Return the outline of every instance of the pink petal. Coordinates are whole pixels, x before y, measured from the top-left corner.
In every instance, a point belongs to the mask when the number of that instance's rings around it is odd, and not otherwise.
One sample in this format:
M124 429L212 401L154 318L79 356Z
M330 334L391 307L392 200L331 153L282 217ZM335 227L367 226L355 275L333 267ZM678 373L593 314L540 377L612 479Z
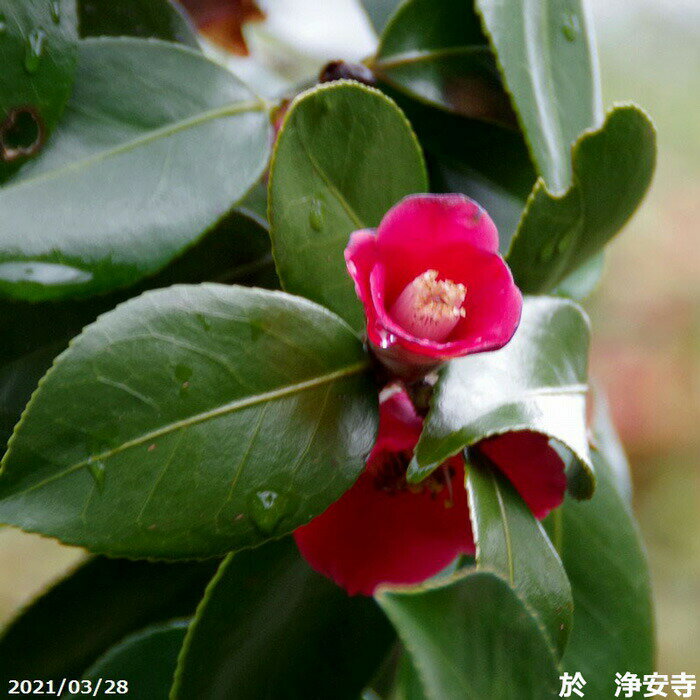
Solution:
M511 432L485 439L479 443L479 449L505 474L538 519L542 519L563 502L566 486L565 465L556 451L550 446L548 436L530 431Z
M410 281L429 268L437 269L443 277L449 276L442 268L442 261L457 256L467 247L494 253L498 251L498 234L495 225L488 215L476 202L461 194L437 195L421 194L406 197L386 214L377 231L379 258L391 271L388 281L387 294L392 303Z

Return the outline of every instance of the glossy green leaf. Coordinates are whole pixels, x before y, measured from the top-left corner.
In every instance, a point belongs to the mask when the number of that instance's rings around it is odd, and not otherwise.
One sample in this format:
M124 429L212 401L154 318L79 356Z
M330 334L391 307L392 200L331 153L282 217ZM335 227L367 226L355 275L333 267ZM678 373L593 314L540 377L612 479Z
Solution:
M463 572L446 581L411 589L380 589L375 597L394 625L414 665L427 697L443 700L550 700L559 690L557 661L541 632L536 621L506 582L496 574L488 572Z
M54 358L67 347L69 340L101 314L112 309L119 303L148 289L168 286L172 284L211 281L238 283L269 288L279 288L269 247L269 235L264 222L246 210L236 210L225 218L182 256L172 262L161 272L126 290L77 301L36 303L0 301L0 335L3 339L0 349L0 453L4 453L4 447L39 380L51 365Z
M90 681L93 692L99 683L105 692L108 687L107 680L117 681L112 689L117 697L121 695L142 700L168 700L170 687L175 669L177 658L188 627L188 621L175 621L149 628L128 637L111 649L88 670L84 678ZM80 693L66 697L83 698L85 694ZM119 693L120 687L129 692Z
M12 678L39 678L58 681L62 678L80 678L89 666L113 645L145 626L173 618L192 615L207 585L217 568L217 561L190 563L149 563L98 557L88 561L40 596L5 629L0 640L0 678L4 682Z
M304 296L330 308L358 330L364 327L364 317L342 255L352 231L377 226L389 208L409 194L427 191L428 187L421 150L408 122L394 103L377 90L350 81L339 81L320 86L303 94L293 103L279 135L271 168L269 188L269 215L275 260L282 285L287 291Z
M585 299L593 293L598 286L604 271L605 263L605 256L602 251L587 260L584 264L577 268L558 284L550 293L556 296L560 296L580 301Z
M514 119L509 97L503 89L491 49L471 4L462 0L446 0L436 3L432 0L410 0L402 4L385 29L376 57L369 65L380 80L416 99L461 115L475 119L512 124Z
M200 48L196 30L183 9L172 0L78 0L78 9L80 33L82 37L113 36L131 36L145 38L154 38L181 43L196 49Z
M426 700L425 692L417 672L408 655L405 651L401 656L398 663L393 685L387 700Z
M147 293L118 307L84 330L42 380L10 442L0 478L0 520L111 556L179 558L212 556L280 536L307 522L340 496L357 477L372 446L376 428L376 396L361 343L344 322L314 303L277 292L207 284L196 286L179 286Z
M569 478L569 486L579 497L590 497L594 484L587 439L585 412L589 335L588 320L579 306L567 300L544 297L525 298L520 325L513 339L503 348L497 351L469 356L449 362L442 369L408 477L416 481L425 477L447 458L489 436L515 430L530 430L543 433L569 448L576 455Z
M592 258L624 225L641 202L650 184L654 170L656 149L654 128L648 117L636 106L617 106L610 112L600 130L587 133L574 146L572 158L574 175L572 187L560 197L549 191L543 180L538 181L529 200L507 258L519 287L526 293L542 293L552 289L574 271Z
M579 503L568 498L551 524L553 540L560 552L572 587L575 607L573 629L561 666L571 673L581 671L587 682L586 697L606 697L612 693L611 686L616 672L632 672L642 677L654 670L654 618L648 567L640 536L628 502L621 496L610 458L617 459L606 450L593 450L593 459L599 481L596 492L591 502Z
M361 597L351 597L329 580L312 571L299 555L293 541L289 538L252 550L228 556L210 585L189 631L178 666L172 700L196 698L251 700L261 698L313 698L356 699L375 672L394 638L391 628L372 600Z
M560 559L543 528L513 487L488 464L484 456L472 451L469 456L471 464L468 470L466 482L469 496L470 514L476 545L477 568L498 573L517 593L538 625L557 659L561 658L571 629L573 606L571 589Z
M595 47L589 30L590 20L583 0L535 0L525 3L520 0L475 0L475 7L481 16L498 61L505 84L512 97L513 104L538 171L553 193L562 193L570 186L572 177L571 146L585 130L598 125L602 120L602 104Z
M32 301L96 293L126 285L158 270L197 240L235 205L258 179L268 160L270 126L265 105L229 72L186 47L156 41L127 38L87 39L81 44L75 90L61 124L48 147L0 191L0 208L5 213L0 224L0 294Z
M70 96L76 66L77 38L75 0L0 0L0 117L0 182L6 179L29 156L38 153L54 129Z

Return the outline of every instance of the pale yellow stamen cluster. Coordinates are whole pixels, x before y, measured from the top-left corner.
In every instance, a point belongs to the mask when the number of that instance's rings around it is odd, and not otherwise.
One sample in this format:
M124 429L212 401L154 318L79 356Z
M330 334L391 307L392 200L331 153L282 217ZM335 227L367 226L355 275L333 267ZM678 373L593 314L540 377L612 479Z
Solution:
M466 297L466 289L465 285L448 280L437 280L438 272L433 269L429 269L412 281L416 293L413 300L416 312L425 317L438 322L448 318L464 318L466 313L462 305Z
M395 301L390 312L394 320L406 330L419 337L440 342L444 341L456 326L461 318L466 316L464 305L467 291L465 285L446 279L438 280L438 271L429 268L410 282Z

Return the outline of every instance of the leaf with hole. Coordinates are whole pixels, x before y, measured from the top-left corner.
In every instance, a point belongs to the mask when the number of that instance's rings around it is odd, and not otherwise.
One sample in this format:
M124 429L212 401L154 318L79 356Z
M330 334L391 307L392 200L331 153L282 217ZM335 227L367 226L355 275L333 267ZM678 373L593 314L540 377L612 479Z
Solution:
M368 374L368 362L361 343L346 324L330 312L310 302L278 292L207 284L173 287L144 294L103 315L72 342L40 383L11 439L0 476L0 521L113 556L168 558L205 557L256 545L289 532L324 510L355 481L372 446L377 426L376 391Z
M589 337L588 320L579 306L567 300L544 297L526 297L520 326L512 340L499 351L468 356L447 363L441 371L419 443L409 470L409 479L422 480L447 458L487 437L511 431L528 430L543 433L569 449L574 455L568 475L569 487L578 497L590 497L595 486L588 445L585 415Z
M391 628L372 600L361 596L351 597L329 580L314 572L300 556L292 539L286 538L255 550L241 552L228 557L211 583L192 623L180 656L172 700L188 700L192 698L235 698L239 700L256 700L263 697L356 699L386 655L394 638Z
M649 187L655 166L656 150L655 130L648 117L637 107L629 105L615 107L607 116L604 124L599 130L586 133L576 144L572 152L573 184L561 197L549 190L542 179L536 183L511 244L507 259L519 287L526 293L537 294L552 290L580 267L590 262L603 247L625 224L639 205Z
M70 96L76 67L77 37L75 0L0 0L0 116L0 182L4 181L26 160L40 151L55 128Z
M269 187L269 216L275 261L283 288L322 304L342 317L357 330L364 328L364 316L351 279L347 272L343 254L351 232L361 229L376 227L389 209L405 196L428 189L421 149L406 118L393 102L378 91L353 82L339 81L318 87L301 95L292 105L279 135L272 163Z
M128 38L87 39L81 43L75 89L64 118L51 143L9 183L0 190L0 207L5 214L0 224L0 294L30 301L89 295L128 285L161 269L225 216L256 182L267 164L271 129L265 104L228 71L188 48L159 41Z

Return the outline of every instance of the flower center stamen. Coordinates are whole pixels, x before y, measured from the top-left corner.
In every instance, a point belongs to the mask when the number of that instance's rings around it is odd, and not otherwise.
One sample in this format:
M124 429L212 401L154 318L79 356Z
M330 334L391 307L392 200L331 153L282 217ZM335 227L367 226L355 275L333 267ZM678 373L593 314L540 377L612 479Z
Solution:
M389 313L396 323L415 336L439 342L444 341L454 329L461 318L465 318L466 312L463 306L466 296L466 286L451 280L437 280L438 272L430 268L410 282L399 295Z

